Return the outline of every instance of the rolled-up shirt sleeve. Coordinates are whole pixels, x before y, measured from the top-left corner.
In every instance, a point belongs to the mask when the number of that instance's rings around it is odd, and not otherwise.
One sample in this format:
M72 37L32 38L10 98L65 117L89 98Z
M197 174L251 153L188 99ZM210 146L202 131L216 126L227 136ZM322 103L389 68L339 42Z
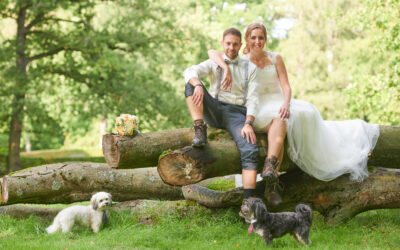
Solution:
M258 91L259 84L255 79L255 77L256 73L254 69L253 72L250 74L248 87L247 98L246 102L247 114L245 115L250 115L255 117L256 119L256 115L258 111L258 105L259 101L258 99L258 95L257 91Z
M200 78L208 75L212 72L212 68L214 63L209 59L197 65L193 65L186 69L183 73L184 78L186 84L192 78Z

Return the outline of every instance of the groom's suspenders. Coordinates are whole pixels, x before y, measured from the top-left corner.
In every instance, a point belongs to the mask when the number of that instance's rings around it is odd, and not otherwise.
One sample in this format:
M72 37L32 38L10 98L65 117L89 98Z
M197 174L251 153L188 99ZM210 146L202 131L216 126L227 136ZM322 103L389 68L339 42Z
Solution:
M248 71L249 61L246 60L244 64L244 75L245 73L244 82L244 99L243 106L245 106L247 98L248 87L249 81ZM223 71L221 67L218 66L217 68L218 74L217 85L216 90L215 97L218 101L218 97L221 85L223 75Z
M249 82L248 71L249 61L246 60L244 66L245 75L244 84L244 99L243 106L245 106L247 99L248 86Z

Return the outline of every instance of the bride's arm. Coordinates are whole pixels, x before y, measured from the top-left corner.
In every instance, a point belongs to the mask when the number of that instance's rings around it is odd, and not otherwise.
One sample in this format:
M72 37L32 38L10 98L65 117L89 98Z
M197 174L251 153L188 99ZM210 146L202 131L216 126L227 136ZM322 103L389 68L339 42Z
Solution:
M291 88L289 83L286 69L282 57L278 54L276 57L276 67L277 71L284 97L284 102L282 106L279 111L279 114L282 119L287 118L289 118L290 114L290 108L291 92Z
M230 91L232 84L232 77L229 66L226 63L223 58L223 52L218 51L214 50L208 50L208 54L209 58L222 68L224 73L222 82L221 83L222 88Z

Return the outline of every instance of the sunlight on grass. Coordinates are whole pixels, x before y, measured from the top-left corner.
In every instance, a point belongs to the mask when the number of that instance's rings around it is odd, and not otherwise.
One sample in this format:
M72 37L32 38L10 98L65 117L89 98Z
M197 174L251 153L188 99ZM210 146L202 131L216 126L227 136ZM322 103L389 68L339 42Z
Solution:
M134 248L143 249L265 249L265 244L261 237L255 234L250 235L246 232L248 227L237 214L238 208L208 210L191 215L166 215L158 216L150 210L142 211L136 215L128 211L111 212L108 224L97 234L92 233L90 229L80 226L75 226L71 232L66 234L58 233L51 235L45 234L45 229L51 221L43 221L35 217L17 220L4 215L0 216L0 249L24 249L28 248L39 249L130 249ZM313 243L310 248L297 243L288 235L275 240L271 248L291 249L396 249L400 244L400 240L398 236L400 232L400 209L391 210L377 210L364 213L357 216L346 224L338 225L325 224L321 215L314 213L314 223L311 230L310 237Z
M96 157L103 156L102 149L100 148L83 148L81 149L57 149L39 150L28 152L23 152L22 151L21 156L27 157L40 158L46 159L63 158L70 158L91 157Z

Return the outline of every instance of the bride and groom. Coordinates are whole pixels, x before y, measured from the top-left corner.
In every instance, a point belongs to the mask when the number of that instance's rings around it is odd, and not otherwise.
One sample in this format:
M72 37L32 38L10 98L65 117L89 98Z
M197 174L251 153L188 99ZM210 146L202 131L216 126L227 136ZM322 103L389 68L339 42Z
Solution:
M264 25L255 22L247 27L245 37L246 46L243 51L244 56L238 56L242 43L240 31L234 28L230 28L223 33L222 46L224 52L209 51L210 59L199 64L191 66L184 71L186 102L194 123L195 135L193 146L202 147L207 141L207 124L213 127L225 129L230 133L239 150L242 164L242 180L245 198L253 196L255 189L257 170L257 159L258 151L255 132L265 132L268 136L268 146L267 155L261 175L269 184L267 190L266 197L271 204L278 205L282 200L274 188L279 176L278 172L282 161L284 148L284 140L287 135L288 142L288 155L303 171L316 178L324 181L328 181L346 173L350 173L350 178L359 181L368 176L367 165L368 154L374 147L379 135L379 126L367 123L361 120L337 121L324 121L315 107L310 103L291 98L291 89L289 84L285 66L281 56L277 53L265 51L264 48L267 41L267 33ZM209 93L200 80L204 76L209 76L210 82L210 88Z

